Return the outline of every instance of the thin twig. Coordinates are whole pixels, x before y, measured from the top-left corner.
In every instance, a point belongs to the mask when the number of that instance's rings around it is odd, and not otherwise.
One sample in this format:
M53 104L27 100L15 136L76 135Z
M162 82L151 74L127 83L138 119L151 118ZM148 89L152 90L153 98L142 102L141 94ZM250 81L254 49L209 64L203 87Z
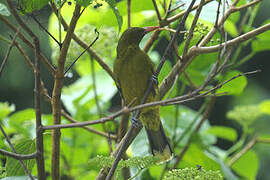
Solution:
M158 19L159 24L162 20L158 7L155 0L152 0L152 2L154 6L155 11Z
M127 20L128 28L132 27L131 26L131 0L127 0Z
M86 51L88 51L89 48L93 46L95 42L99 39L99 31L98 33L97 29L95 29L95 34L96 32L97 36L91 44L86 48L84 50L71 64L65 71L64 74L65 75L71 68L78 60Z
M256 134L249 143L245 145L243 149L232 157L227 164L228 167L232 166L232 164L233 164L239 159L246 153L258 142L257 139L258 141L258 137Z
M11 142L8 136L4 130L1 124L0 125L0 129L6 140L8 144L14 153L18 154L15 148ZM30 178L32 180L34 180L34 178L31 173L28 169L26 165L25 164L22 159L19 159L19 161L25 172Z
M81 6L77 4L76 4L71 21L70 22L69 29L67 29L67 32L61 49L60 52L57 63L57 67L58 67L55 75L54 86L52 95L52 99L51 103L52 103L53 124L61 124L61 112L62 108L61 103L61 95L64 77L64 68L66 60L67 53L69 48L72 37L72 35L75 29L78 20L80 16L80 12ZM52 148L51 164L52 180L59 180L60 178L60 131L61 130L57 129L52 131L52 145L51 150Z
M46 66L52 74L53 76L55 73L55 68L50 64L48 59L42 54L41 55L41 59L42 61ZM19 31L18 30L18 28L12 24L6 19L4 17L0 16L0 20L3 22L15 32ZM34 45L27 39L26 38L21 32L19 32L18 37L28 46L33 49L34 49Z
M173 168L177 168L177 167L179 163L182 159L185 153L189 147L192 138L191 138L194 134L198 132L202 125L209 116L212 109L214 105L215 100L215 96L212 96L206 109L202 117L197 125L194 130L189 137L187 144L185 146L180 153L176 158L176 160L174 164Z
M1 149L0 150L0 154L5 155L3 156L8 156L18 160L24 160L35 159L37 157L37 153L36 152L31 154L20 154L14 153Z
M99 135L104 137L113 139L117 139L117 136L113 134L109 134L95 129L90 127L83 126L82 128L88 131L89 132ZM74 119L62 109L61 113L62 115L63 116L69 121L73 123L77 123L80 122Z
M116 81L113 71L110 68L100 56L91 48L89 48L88 51L94 58L99 64L112 78L116 83ZM72 39L79 45L83 48L86 49L88 46L88 44L83 41L74 33L72 33ZM69 29L69 25L66 22L62 16L61 17L59 20L63 26L65 31L66 30ZM57 8L55 4L56 3L51 3L51 6L55 14L57 14Z
M27 64L34 73L36 71L34 65L21 46L15 41L15 43L14 43L16 47L24 58ZM94 133L98 135L100 135L107 138L110 136L111 139L117 139L116 135L112 134L105 133L103 132L90 127L81 127L89 132ZM42 92L47 101L51 102L51 98L48 93L47 89L44 87L44 83L41 81L42 85L43 84L42 88ZM63 116L69 121L73 123L77 123L80 122L74 119L70 116L63 110L61 112L62 116ZM5 42L10 43L11 43L11 41L0 35L0 39L3 39Z
M224 43L218 45L207 47L203 47L193 46L189 51L185 57L182 57L183 61L182 63L178 62L175 64L170 73L162 82L159 88L160 90L160 97L162 98L171 87L172 86L174 81L177 74L181 74L197 55L204 53L209 53L218 51L223 48L224 48L224 46L230 47L238 44L254 37L270 29L270 23L265 25L264 25L253 30L247 33L237 37Z
M188 33L188 36L186 40L183 52L183 56L185 56L188 50L191 40L193 36L194 30L198 21L201 11L205 2L205 0L201 0L197 9L196 12L195 16L192 22L192 24Z
M94 61L91 55L90 56L90 64L91 68L90 66L92 80L93 88L94 97L97 110L98 114L99 114L99 118L102 118L102 111L100 105L99 99L98 97L96 77L95 69L94 65ZM110 135L107 139L107 141L110 151L111 154L113 151L111 141ZM107 133L108 131L106 126L103 122L103 125L102 123L103 131Z
M32 17L34 21L38 24L40 28L44 30L59 46L60 48L62 45L48 30L43 26L35 16L36 15L31 14L30 16Z
M225 81L206 91L202 93L200 93L206 86L210 80L210 78L207 78L207 82L206 80L203 85L197 89L193 91L188 94L181 96L165 100L152 102L139 105L130 108L126 107L125 107L119 111L111 115L97 120L80 122L76 123L64 124L57 125L43 126L44 131L45 130L56 129L67 128L80 127L84 126L97 124L104 123L108 121L111 121L117 117L126 113L128 113L145 108L154 106L165 105L171 105L178 104L196 99L196 98L205 97L210 94L213 93L224 85L233 80L241 76L254 74L260 72L260 70L254 70L256 71L252 71L244 73L239 74Z
M9 46L6 54L2 62L0 69L0 78L2 73L8 58L11 51L16 41L16 39L18 35L20 30L18 28L18 30L12 40Z

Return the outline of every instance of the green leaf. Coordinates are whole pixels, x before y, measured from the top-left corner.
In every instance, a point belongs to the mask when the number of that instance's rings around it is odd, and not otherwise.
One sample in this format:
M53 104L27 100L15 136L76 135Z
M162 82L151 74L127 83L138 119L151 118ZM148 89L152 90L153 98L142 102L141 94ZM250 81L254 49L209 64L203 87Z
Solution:
M247 84L247 80L245 76L241 76L241 77L236 78L225 84L219 89L218 88L217 93L226 93L230 95L240 95L243 91ZM225 76L220 80L223 82L232 78L240 74L241 74L241 72L234 70L235 71L230 71L225 74Z
M248 126L252 124L255 120L263 114L259 106L255 105L249 105L245 106L238 106L234 107L234 109L230 111L226 114L227 118L232 119L236 121L243 126Z
M110 6L114 13L116 17L118 24L119 31L120 33L121 29L123 23L123 19L122 16L121 16L119 11L117 7L116 6L116 1L114 0L105 0Z
M218 137L218 138L222 138L230 141L236 141L237 137L237 133L235 129L229 127L221 126L213 126L209 128L206 132L207 133L212 134Z
M0 3L0 15L6 16L10 16L10 13L8 9L4 4Z
M94 0L75 0L77 3L84 7L86 7L91 4L91 2Z
M262 112L267 114L270 115L270 100L266 100L262 102L261 102L259 106L260 106L260 109Z
M201 116L197 114L198 113L189 108L181 105L177 106L165 106L160 109L161 113L161 117L163 125L164 128L167 133L166 134L170 137L176 136L175 137L175 139L178 140L182 138L179 144L180 145L185 145L193 130L194 130L197 123L200 118L202 118ZM216 138L212 135L201 133L205 131L210 127L208 121L204 122L202 126L199 131L199 137L202 141L201 142L206 145L208 145L212 144L216 142ZM181 135L185 132L185 137ZM185 130L190 127L191 126L190 130Z
M8 122L10 126L10 127L14 128L16 132L22 134L26 137L33 138L35 137L35 113L34 109L27 109L19 111L18 111L10 116Z
M2 120L12 112L15 111L15 105L13 104L10 105L6 102L2 102L4 103L0 103L0 120Z
M19 0L19 4L20 10L24 13L30 13L34 11L35 10L39 10L48 4L49 0Z
M232 37L236 37L238 35L238 31L236 26L232 21L228 20L226 20L224 26L225 24L225 29Z
M232 169L238 174L242 176L246 179L248 180L252 180L256 179L256 177L259 167L259 160L256 153L252 150L250 150L242 156L241 156L239 160L238 160L232 165Z
M13 158L7 157L6 168L7 177L8 176L16 176L25 175L25 174L24 170L19 161ZM18 154L27 154L34 153L35 151L35 141L33 140L28 139L24 139L19 141L14 144L16 150ZM34 165L35 161L35 159L30 159L32 160L23 160L23 161L28 169L31 171Z
M270 45L269 47L270 41L270 31L265 31L267 32L262 33L255 37L257 38L253 40L251 44L252 50L256 52L264 51L269 50L270 50ZM263 23L264 24L270 23L270 20L268 20Z
M180 168L191 167L198 165L202 166L204 169L209 170L219 170L221 169L219 164L205 154L203 148L196 144L192 143L189 147L184 156L182 161L181 162L178 167Z

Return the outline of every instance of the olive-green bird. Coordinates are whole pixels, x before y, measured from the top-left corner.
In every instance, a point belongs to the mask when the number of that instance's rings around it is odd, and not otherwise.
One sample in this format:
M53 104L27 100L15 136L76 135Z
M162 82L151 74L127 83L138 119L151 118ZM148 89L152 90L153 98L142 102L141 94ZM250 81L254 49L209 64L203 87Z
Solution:
M117 81L119 88L124 99L126 104L129 104L136 97L136 101L132 106L139 105L145 93L148 86L150 80L154 72L154 65L147 54L139 48L139 44L145 34L149 32L158 28L158 27L153 26L151 27L142 28L138 27L133 27L126 30L122 35L118 43L117 50L117 59L114 64L114 71ZM143 124L146 130L148 137L151 149L153 155L160 158L160 162L170 160L173 154L169 143L164 131L160 118L160 113L159 106L156 106L143 109L139 118ZM146 103L160 100L159 99L159 93L157 84L153 84L153 89L147 99Z

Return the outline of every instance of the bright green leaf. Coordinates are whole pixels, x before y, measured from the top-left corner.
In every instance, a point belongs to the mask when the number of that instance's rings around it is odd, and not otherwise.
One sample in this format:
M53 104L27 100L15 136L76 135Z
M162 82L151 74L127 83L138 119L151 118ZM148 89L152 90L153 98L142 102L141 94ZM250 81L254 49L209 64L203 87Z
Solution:
M116 6L116 1L114 0L105 0L110 6L114 13L118 23L119 32L121 31L122 23L123 25L123 20L122 16L121 16L119 11L117 7Z
M76 0L76 2L82 6L86 7L91 4L91 2L94 0Z
M8 124L18 132L26 137L33 138L35 137L35 113L34 109L23 109L25 110L18 111L10 116L8 120Z
M236 120L237 122L243 126L248 126L252 124L255 120L263 114L259 106L255 105L248 105L244 106L238 106L234 107L234 109L228 112L226 116L230 119Z
M236 25L231 21L227 20L226 22L225 20L225 29L232 37L236 37L238 35L238 31Z
M0 3L0 15L6 16L10 16L10 13L8 9L4 4Z
M270 31L265 31L267 32L262 33L257 36L256 37L252 42L251 45L253 51L257 52L269 50L270 48L269 43L270 45ZM270 20L268 20L263 23L264 24L270 23Z
M256 153L252 150L250 150L242 156L241 156L239 160L238 160L232 165L232 169L238 174L244 177L248 180L252 180L256 179L256 177L259 167L259 160Z
M237 77L237 78L230 81L225 84L219 89L218 88L217 93L226 93L230 95L238 95L242 93L247 84L247 80L245 76L240 76L242 77ZM241 74L241 72L234 70L235 71L230 71L226 73L224 77L223 77L221 81L224 82L240 74Z
M15 105L11 104L13 105L10 105L6 102L2 102L4 103L0 103L0 120L2 120L12 112L15 110Z
M49 0L19 0L19 6L23 13L30 13L34 11L35 10L39 10L48 4Z
M207 133L212 134L218 137L219 138L225 139L231 141L235 141L237 138L237 133L235 129L229 127L221 126L213 126L209 128L206 132Z
M184 156L180 164L179 163L179 168L192 167L196 167L194 166L199 165L202 166L204 169L209 170L220 170L220 165L212 159L205 154L203 150L199 145L192 143L189 147Z
M24 170L19 161L13 158L7 157L6 168L7 177L8 176L16 176L25 175L25 174ZM34 140L26 139L22 139L24 140L20 140L14 144L16 149L17 153L22 154L27 154L34 153L35 151L35 142ZM30 170L30 173L34 165L35 161L35 159L30 159L32 160L25 160L23 161L28 169Z
M270 115L270 100L266 100L262 102L261 102L259 106L260 106L260 109L262 112L267 114Z

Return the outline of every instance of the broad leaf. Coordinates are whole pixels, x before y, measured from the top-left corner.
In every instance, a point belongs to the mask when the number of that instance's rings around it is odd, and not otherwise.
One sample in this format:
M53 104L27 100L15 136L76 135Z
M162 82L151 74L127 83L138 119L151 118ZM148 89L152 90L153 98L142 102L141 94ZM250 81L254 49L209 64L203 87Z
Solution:
M10 13L8 9L4 4L0 3L0 15L6 16L10 16Z
M250 150L242 156L241 156L239 160L238 160L232 165L232 169L238 174L248 180L252 180L256 179L256 177L259 167L259 160L256 153L252 150Z
M13 158L7 157L6 168L7 177L8 176L16 176L25 175L24 169L21 165L19 161ZM35 151L35 141L33 140L27 139L23 139L15 143L15 148L18 154L27 154L34 153ZM35 161L35 159L30 159L32 160L25 160L23 161L28 169L30 170L30 173L34 165Z
M236 130L233 129L233 128L222 126L213 126L209 128L206 132L207 133L212 134L219 138L225 139L231 141L235 141L237 138L237 134Z

